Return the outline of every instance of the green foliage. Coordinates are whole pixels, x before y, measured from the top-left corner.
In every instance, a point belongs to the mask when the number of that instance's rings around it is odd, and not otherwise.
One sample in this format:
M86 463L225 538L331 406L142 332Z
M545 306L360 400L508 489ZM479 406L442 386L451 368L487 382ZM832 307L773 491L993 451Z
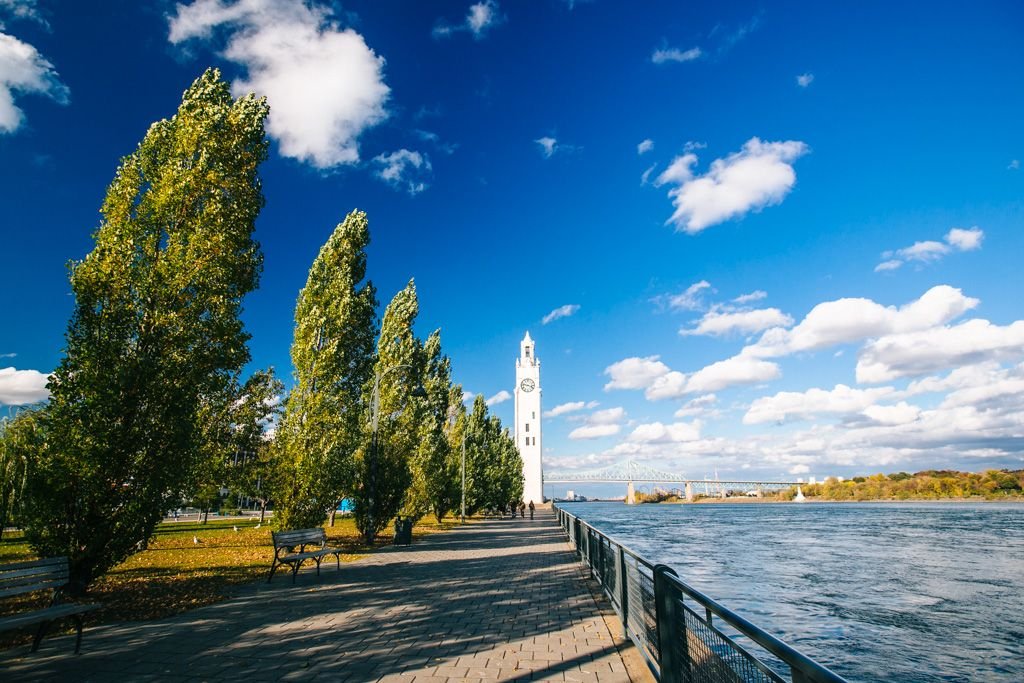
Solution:
M489 415L485 401L481 395L476 395L473 406L467 417L465 426L466 446L467 491L466 496L467 513L471 514L489 508L502 508L521 499L523 492L522 460L513 439L503 427L497 417Z
M879 474L842 481L831 477L824 483L803 485L802 490L806 496L835 501L937 499L983 497L987 499L997 499L1007 497L1021 497L1024 493L1024 471L990 470L983 473L970 473L947 470L928 470L911 475L903 472L887 475Z
M429 512L433 511L438 523L442 520L445 513L452 509L452 493L458 472L455 468L450 445L446 434L452 398L451 389L451 364L449 359L441 353L440 330L436 330L428 337L423 349L425 359L422 385L427 394L417 435L418 443L411 453L410 462L411 483L401 512L402 516L416 521ZM456 402L461 402L461 397L455 397Z
M419 448L421 426L426 420L428 410L427 401L411 396L425 374L426 356L422 344L414 335L413 328L419 309L415 284L411 280L404 289L397 293L385 310L378 342L375 375L376 382L367 382L364 404L370 410L375 402L374 391L377 390L378 411L375 435L371 423L363 447L357 455L358 477L353 492L356 523L366 542L370 543L401 509L412 480L410 462L413 452Z
M232 405L232 438L234 453L227 467L225 484L233 493L258 500L261 504L261 510L265 511L266 505L275 488L274 470L271 459L271 443L268 439L268 430L281 415L280 397L283 392L283 383L275 376L273 368L255 372L241 388L239 399Z
M16 414L13 419L7 418L0 419L0 536L8 525L18 520L29 470L36 461L43 444L43 434L39 426L39 413L37 409L23 409Z
M363 411L361 405L364 388L373 377L374 345L377 329L376 290L366 278L366 249L370 239L366 213L354 210L337 226L312 265L305 288L300 292L295 314L296 328L291 352L297 383L290 395L275 441L274 456L277 466L278 493L276 497L275 522L282 528L302 528L321 525L326 515L354 486L356 467L355 456L363 441Z
M93 251L70 268L75 307L67 330L65 354L50 383L51 399L42 416L47 441L28 479L27 534L34 548L43 555L70 555L73 590L82 591L98 576L127 557L149 538L168 503L181 493L202 457L204 407L222 404L241 368L249 359L246 334L239 318L243 296L257 286L263 258L251 234L263 201L257 170L267 153L263 124L269 110L264 100L251 95L234 100L217 70L208 70L186 90L176 116L153 124L135 152L124 158L107 193Z
M195 507L208 511L222 505L222 491L226 489L235 494L248 495L259 498L258 489L262 487L261 477L265 475L268 446L265 437L265 428L279 413L277 402L284 387L270 369L257 371L240 386L235 378L228 390L216 396L216 402L205 400L200 409L200 424L204 440L202 460L195 469L186 499Z

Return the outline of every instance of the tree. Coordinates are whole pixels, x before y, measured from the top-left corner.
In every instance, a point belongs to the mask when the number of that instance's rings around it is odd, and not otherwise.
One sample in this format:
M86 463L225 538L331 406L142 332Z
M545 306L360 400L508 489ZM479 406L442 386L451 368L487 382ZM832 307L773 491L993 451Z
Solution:
M366 384L364 398L369 423L373 423L374 389L379 391L376 402L378 406L376 425L370 424L365 434L364 444L357 455L357 481L353 491L356 524L366 543L370 544L400 510L411 482L410 455L419 446L420 426L428 410L425 402L412 396L424 373L425 355L422 344L414 335L413 327L419 308L415 284L412 280L395 296L385 310L378 342L374 379Z
M238 399L233 403L231 413L233 453L227 472L226 486L238 496L256 499L261 505L260 523L264 522L266 507L274 487L270 457L271 447L269 431L280 416L280 397L283 391L283 383L275 376L273 368L255 372L240 389Z
M275 441L275 456L281 468L277 475L281 483L274 518L281 528L301 528L321 525L326 515L353 486L355 474L354 456L363 439L363 391L373 376L375 339L377 335L376 290L366 279L366 248L370 240L366 213L355 210L337 226L312 265L305 288L300 292L295 315L296 325L291 353L297 382L289 397Z
M401 514L416 521L432 510L439 523L452 504L451 495L458 472L453 468L452 449L446 434L449 427L450 408L452 404L450 359L441 354L440 330L435 330L428 338L424 345L425 364L422 384L426 392L425 409L419 426L417 447L412 451L410 460L411 482ZM461 397L455 397L456 402L461 402Z
M38 409L23 409L12 418L0 418L0 536L8 525L19 516L29 470L38 457L42 444L42 433L39 427Z
M489 415L486 403L481 395L477 395L467 419L465 430L466 437L467 469L467 512L471 513L488 508L502 508L521 499L523 493L522 460L514 441L497 417Z
M271 369L256 371L241 386L235 379L228 390L217 396L216 402L206 401L201 408L200 416L203 438L203 456L196 470L187 496L194 505L205 511L203 523L206 522L209 511L223 503L225 490L237 495L259 494L267 460L266 427L278 413L278 402L283 386ZM253 495L261 498L265 507L266 496Z
M83 593L94 579L128 556L151 535L167 504L181 492L201 457L201 406L226 391L248 359L247 336L239 317L243 296L257 287L263 257L251 234L263 200L257 169L268 153L263 124L269 110L264 99L249 95L234 100L217 70L208 70L186 90L176 116L153 124L135 151L123 159L104 199L93 251L69 268L75 307L68 327L64 355L49 384L52 399L42 415L47 443L28 479L27 536L40 555L69 555L72 593Z

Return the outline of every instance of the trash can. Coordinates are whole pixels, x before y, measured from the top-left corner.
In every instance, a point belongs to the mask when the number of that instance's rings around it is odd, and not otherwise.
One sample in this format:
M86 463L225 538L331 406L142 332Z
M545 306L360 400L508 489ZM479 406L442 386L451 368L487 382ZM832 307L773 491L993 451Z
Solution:
M410 545L412 536L413 520L409 519L403 519L399 517L395 519L394 545Z

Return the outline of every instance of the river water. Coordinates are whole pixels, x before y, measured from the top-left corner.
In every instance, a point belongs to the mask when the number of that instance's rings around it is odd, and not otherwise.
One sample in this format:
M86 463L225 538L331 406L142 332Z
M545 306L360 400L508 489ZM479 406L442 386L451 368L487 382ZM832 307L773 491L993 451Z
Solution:
M619 503L568 503L563 507L653 563L669 564L688 583L851 681L984 681L1021 683L1024 679L1024 504L940 503L626 505Z

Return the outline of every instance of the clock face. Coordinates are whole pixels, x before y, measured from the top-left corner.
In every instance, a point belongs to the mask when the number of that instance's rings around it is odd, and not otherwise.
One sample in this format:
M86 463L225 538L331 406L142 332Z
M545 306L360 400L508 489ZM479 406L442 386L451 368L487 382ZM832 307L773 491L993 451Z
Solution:
M535 382L531 379L528 378L521 381L520 388L525 392L532 392L535 388Z

